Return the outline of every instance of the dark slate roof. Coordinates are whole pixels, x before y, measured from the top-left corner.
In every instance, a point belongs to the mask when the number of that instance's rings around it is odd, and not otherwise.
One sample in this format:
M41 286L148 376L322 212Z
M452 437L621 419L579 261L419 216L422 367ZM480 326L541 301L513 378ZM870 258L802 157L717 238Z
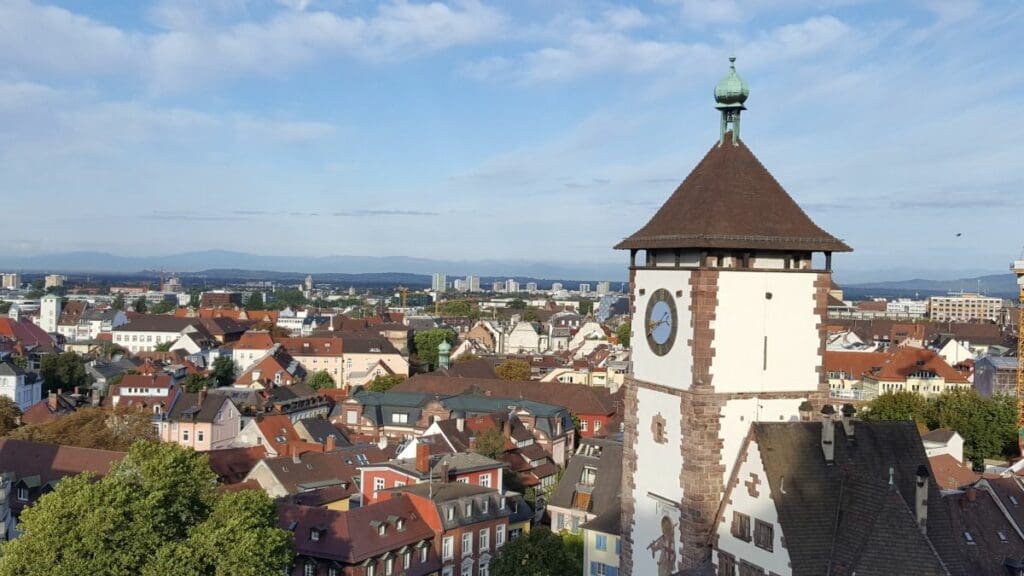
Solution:
M1005 565L1007 558L1019 561L1024 558L1024 542L1002 512L993 496L984 490L969 489L964 492L959 492L943 496L943 501L950 513L954 526L954 532L962 553L970 564L970 573L975 574L1008 574Z
M294 424L301 437L304 431L309 436L308 440L322 444L324 444L329 436L335 437L335 446L340 447L352 446L344 435L334 425L322 418L305 418Z
M817 226L811 220L753 154L742 141L734 146L729 132L721 145L715 144L703 159L645 226L615 246L616 249L674 249L697 248L749 249L812 251L851 251L849 247Z
M199 319L195 318L183 318L170 315L159 315L139 314L131 317L128 323L112 329L116 331L145 332L181 332L190 326L205 333L205 329Z
M298 462L291 456L282 456L264 459L263 462L289 494L296 494L309 490L336 487L344 491L346 497L358 492L359 467L364 461L368 463L383 456L377 448L370 449L364 447L355 452L348 451L318 452L308 452L298 456ZM363 454L361 458L353 457L357 454Z
M446 531L456 527L474 524L485 521L510 516L511 512L508 506L500 508L501 495L494 489L463 483L438 483L423 483L385 490L397 494L409 494L430 500L434 504L442 526ZM465 504L472 502L471 513L466 515ZM447 509L454 507L452 520L448 520ZM487 512L483 512L482 501L488 500Z
M9 360L5 360L0 363L0 376L22 376L26 373L22 369Z
M549 505L570 509L581 509L576 506L577 485L581 480L585 467L595 468L597 475L596 480L584 511L598 516L616 506L620 495L623 455L623 443L614 440L599 438L588 438L582 440L574 455L570 460L562 477L549 500Z
M621 534L621 507L619 501L616 501L614 506L610 507L604 512L588 522L585 523L580 527L586 530L617 536Z
M166 415L164 420L171 421L213 422L216 416L226 400L224 396L207 394L200 403L201 393L181 393Z
M0 438L0 472L12 472L19 478L39 476L41 484L59 480L67 476L88 472L101 476L107 474L113 465L125 457L127 453L59 445L22 440Z
M751 441L757 442L786 540L794 576L826 574L830 566L834 574L890 574L895 573L944 574L939 567L944 565L951 575L968 574L967 568L954 537L951 520L934 479L929 478L927 539L920 537L913 515L917 468L929 464L915 424L909 421L871 422L854 421L854 437L847 438L840 423L835 423L835 465L827 465L821 455L821 422L755 423L751 425ZM893 486L889 485L891 467Z
M490 379L497 378L493 361L485 358L477 358L472 360L462 361L457 361L448 368L437 372L451 377L460 378L483 378Z
M392 390L404 392L417 392L446 395L469 393L505 398L513 398L526 399L546 404L566 407L575 414L598 415L610 415L616 412L617 407L609 388L553 382L523 381L508 381L499 379L471 378L451 378L433 373L414 375L398 385Z

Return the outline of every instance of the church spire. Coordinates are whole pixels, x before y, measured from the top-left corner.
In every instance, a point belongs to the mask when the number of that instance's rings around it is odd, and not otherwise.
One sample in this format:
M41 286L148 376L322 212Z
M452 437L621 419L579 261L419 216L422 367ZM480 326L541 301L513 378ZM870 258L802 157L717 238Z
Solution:
M714 92L717 109L721 111L720 146L725 140L725 135L731 123L732 131L732 145L738 145L740 138L740 112L746 109L744 104L749 95L749 87L737 73L735 69L736 56L731 56L729 73L717 84Z

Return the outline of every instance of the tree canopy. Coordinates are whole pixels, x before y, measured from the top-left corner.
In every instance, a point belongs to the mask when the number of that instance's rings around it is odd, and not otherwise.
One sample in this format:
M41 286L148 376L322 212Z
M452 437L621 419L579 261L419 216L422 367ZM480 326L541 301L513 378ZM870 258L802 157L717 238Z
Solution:
M138 313L143 314L147 312L148 308L148 304L146 298L143 296L141 296L133 302L133 310Z
M960 433L964 438L964 455L969 459L977 461L987 458L1010 456L1016 452L1017 432L1016 427L1017 411L1015 398L1003 395L983 397L973 389L948 391L934 398L928 399L914 392L900 392L884 394L871 401L860 415L865 421L898 420L913 420L929 429L950 428Z
M126 307L126 301L125 297L123 293L117 293L111 305L112 308L123 311Z
M202 574L221 576L267 576L283 574L292 561L291 534L278 528L274 506L264 492L251 490L221 495L217 490L216 476L209 468L207 456L171 443L140 442L133 445L124 460L114 465L108 475L98 481L86 474L63 479L54 490L20 515L23 536L4 545L0 576L71 576L81 574L102 574L112 576L180 576Z
M154 305L150 310L150 313L155 314L166 314L174 311L177 307L176 301L170 300L164 300Z
M40 374L44 381L44 396L47 392L59 389L70 391L77 387L86 387L93 381L86 371L84 360L78 354L68 351L62 353L44 355L40 362Z
M594 307L594 302L589 300L581 300L579 304L578 311L579 315L585 316L593 313Z
M119 408L113 409L94 407L85 407L67 415L46 423L24 426L9 432L12 438L55 444L119 451L125 451L139 440L156 440L156 434L149 412L128 408Z
M373 381L365 387L367 390L377 392L386 392L406 379L403 375L395 375L385 375L375 377Z
M235 379L235 365L232 358L227 356L221 356L214 360L211 369L211 377L214 382L216 387L221 387L231 385Z
M499 459L505 453L505 445L506 439L501 428L495 427L487 430L476 437L476 452L491 459Z
M157 344L155 348L155 352L169 352L174 344L174 341L168 341Z
M263 296L261 292L254 292L250 294L245 303L245 310L263 310L265 306Z
M18 427L21 411L16 403L11 399L6 396L0 396L0 436L4 436Z
M630 347L631 339L631 324L629 318L617 327L616 335L619 342L623 347L628 348Z
M440 306L440 311L442 316L451 317L474 317L479 314L474 305L465 300L453 300L444 302Z
M192 393L196 393L205 388L215 387L210 378L202 374L194 373L186 376L182 382L182 385L186 392Z
M530 380L532 373L532 369L530 364L526 360L518 359L509 359L496 366L495 371L498 377L504 380L517 381L521 381Z
M308 302L300 290L293 288L277 290L273 293L274 299L272 308L280 310L289 307L293 308L306 305Z
M307 379L306 383L315 390L335 388L336 384L334 380L327 371L322 370L314 373Z
M416 346L416 352L419 359L433 368L437 366L438 356L438 347L442 341L446 341L454 346L455 340L455 335L453 331L449 329L438 328L415 333L414 341Z
M583 574L582 546L578 546L573 542L567 542L544 527L536 527L528 533L507 542L492 560L490 566L490 576L561 576L569 574Z

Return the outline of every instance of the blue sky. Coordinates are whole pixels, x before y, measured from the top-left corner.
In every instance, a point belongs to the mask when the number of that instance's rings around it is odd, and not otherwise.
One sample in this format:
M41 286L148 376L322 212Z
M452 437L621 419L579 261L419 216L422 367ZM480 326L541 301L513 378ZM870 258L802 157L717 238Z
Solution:
M625 261L611 246L644 223L717 138L718 121L711 94L732 53L751 90L743 131L748 145L818 223L855 247L856 253L836 259L837 270L1004 270L1023 246L1024 68L1019 58L1024 9L1019 2L803 0L662 0L646 3L547 0L371 3L353 0L174 0L134 2L0 0L0 165L5 251L20 255L88 249L143 256L215 248L279 255L403 255L450 259Z

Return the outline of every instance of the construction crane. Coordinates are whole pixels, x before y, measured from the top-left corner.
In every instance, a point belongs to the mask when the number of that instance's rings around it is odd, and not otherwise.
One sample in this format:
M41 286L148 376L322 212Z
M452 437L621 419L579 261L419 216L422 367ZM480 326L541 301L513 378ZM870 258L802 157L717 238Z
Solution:
M1011 267L1016 275L1019 288L1019 293L1017 315L1017 349L1016 358L1017 362L1016 379L1016 389L1018 408L1018 441L1022 456L1024 456L1024 259L1014 261Z

